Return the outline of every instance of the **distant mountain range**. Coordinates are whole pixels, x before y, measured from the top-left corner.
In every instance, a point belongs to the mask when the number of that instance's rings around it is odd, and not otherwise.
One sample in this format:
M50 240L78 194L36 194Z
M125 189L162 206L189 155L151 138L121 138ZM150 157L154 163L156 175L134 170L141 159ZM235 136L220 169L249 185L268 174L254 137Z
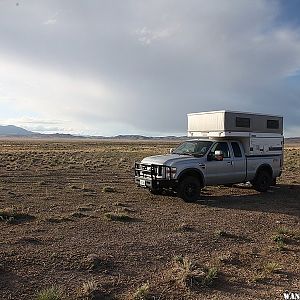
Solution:
M119 135L111 137L99 136L83 136L68 134L54 133L56 134L44 134L32 132L16 126L12 125L2 126L0 124L0 137L12 137L35 138L46 138L55 139L59 138L66 139L108 139L131 140L157 140L161 139L170 140L186 139L186 136L172 136L156 137L152 137L140 135ZM295 137L291 138L286 138L285 141L287 143L300 143L300 137Z
M176 139L187 138L185 137L170 136L164 137L151 137L140 135L119 135L111 137L99 136L84 136L68 134L57 133L51 134L44 134L32 132L19 127L13 125L3 126L0 125L0 137L20 137L27 138L25 137L32 138L54 138L77 139L115 139L126 140L124 139L131 140L144 140L167 139Z
M1 126L0 124L0 136L29 136L35 134L32 132L19 127L13 125Z
M25 137L38 138L86 138L83 136L75 136L71 134L62 134L58 133L52 134L44 134L33 132L13 125L1 126L0 124L0 137L22 137L27 138Z
M300 137L295 137L291 138L285 138L285 143L293 144L300 143Z

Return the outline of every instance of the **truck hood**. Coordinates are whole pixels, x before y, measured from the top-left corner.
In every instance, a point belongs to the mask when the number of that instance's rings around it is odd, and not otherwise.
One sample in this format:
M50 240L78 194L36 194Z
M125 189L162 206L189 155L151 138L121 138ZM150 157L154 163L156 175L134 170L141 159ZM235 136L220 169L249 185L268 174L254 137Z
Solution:
M200 159L191 156L185 155L172 154L168 154L166 155L160 155L147 157L142 160L141 163L146 164L168 165L170 166L174 163L185 160L189 160Z

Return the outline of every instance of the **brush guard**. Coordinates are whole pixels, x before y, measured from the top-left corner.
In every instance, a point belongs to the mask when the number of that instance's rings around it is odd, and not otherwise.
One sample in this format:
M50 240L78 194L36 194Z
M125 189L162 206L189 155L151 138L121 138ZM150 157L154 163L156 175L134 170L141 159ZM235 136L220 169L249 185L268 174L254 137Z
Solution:
M148 188L151 190L159 190L165 188L169 188L173 186L175 181L172 177L172 170L170 166L151 164L144 164L137 162L135 164L135 183L139 186L144 188Z

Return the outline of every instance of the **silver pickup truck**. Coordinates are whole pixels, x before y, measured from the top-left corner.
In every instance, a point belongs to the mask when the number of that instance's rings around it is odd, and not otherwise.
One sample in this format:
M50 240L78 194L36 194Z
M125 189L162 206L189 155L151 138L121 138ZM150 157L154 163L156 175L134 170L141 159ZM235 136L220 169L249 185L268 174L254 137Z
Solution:
M283 159L282 154L254 155L245 155L245 151L241 142L234 140L226 140L195 139L185 141L169 154L146 157L140 162L135 163L135 182L138 186L149 189L152 194L159 194L166 190L171 190L177 193L185 202L193 202L199 199L201 189L206 186L213 185L228 185L238 183L244 183L250 181L254 188L260 192L266 192L270 186L276 183L276 178L280 176L282 171Z

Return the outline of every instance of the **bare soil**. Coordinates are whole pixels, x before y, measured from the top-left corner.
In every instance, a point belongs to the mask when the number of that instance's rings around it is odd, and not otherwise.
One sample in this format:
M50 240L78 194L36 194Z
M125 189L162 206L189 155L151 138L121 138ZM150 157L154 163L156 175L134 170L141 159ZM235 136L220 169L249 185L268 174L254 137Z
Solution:
M36 299L38 291L54 286L63 290L63 299L98 299L134 299L135 292L144 284L148 284L147 292L143 299L283 299L283 291L300 291L300 148L296 145L285 148L285 170L276 187L261 195L248 186L222 187L206 187L202 192L202 197L197 203L189 204L172 195L153 196L147 190L134 186L133 162L149 155L168 152L177 142L157 141L153 142L89 141L21 141L7 140L0 143L0 299ZM217 276L212 285L182 284L174 263L176 257L186 257L203 269L217 268ZM84 293L83 286L89 282L98 292ZM192 270L186 270L194 279Z

